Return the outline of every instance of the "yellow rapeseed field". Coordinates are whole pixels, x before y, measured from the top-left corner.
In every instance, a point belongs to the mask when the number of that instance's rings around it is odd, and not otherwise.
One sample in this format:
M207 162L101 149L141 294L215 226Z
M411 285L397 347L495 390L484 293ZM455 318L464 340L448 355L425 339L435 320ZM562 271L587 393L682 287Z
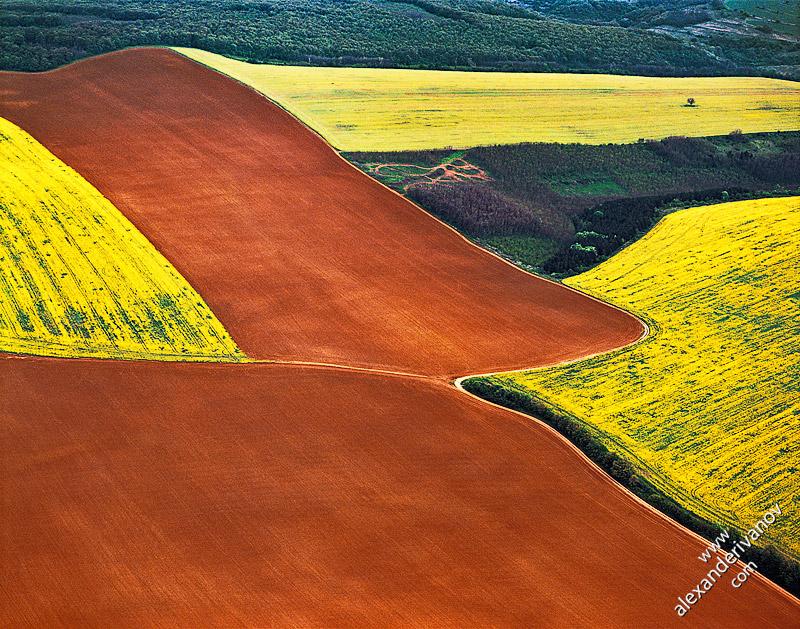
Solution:
M719 521L748 528L777 500L785 513L768 531L773 540L796 554L800 553L800 496L797 483L800 473L800 209L800 197L739 202L689 209L668 215L643 238L589 272L566 281L570 285L647 317L652 326L651 335L640 343L611 354L553 368L499 375L506 385L529 392L593 426L610 448L633 457L657 484L693 510Z
M800 129L800 86L793 82L761 78L664 78L587 74L468 72L378 69L306 67L251 64L195 49L177 48L180 52L263 92L324 136L333 146L344 151L374 151L411 150L527 142L575 142L595 144L679 135L698 136L726 134L736 129L749 133ZM696 99L697 107L683 107L689 97Z
M139 231L97 190L20 128L0 117L0 351L66 357L91 357L231 361L244 357L202 299Z

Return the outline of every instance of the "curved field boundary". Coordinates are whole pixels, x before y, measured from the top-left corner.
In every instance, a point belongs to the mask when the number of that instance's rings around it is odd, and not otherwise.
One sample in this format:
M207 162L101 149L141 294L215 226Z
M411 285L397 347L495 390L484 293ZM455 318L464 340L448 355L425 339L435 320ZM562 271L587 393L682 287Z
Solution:
M314 135L252 91L164 51L127 51L36 77L0 74L0 88L13 97L1 107L48 137L48 145L108 194L198 286L237 339L248 337L266 360L314 364L197 365L5 358L0 364L0 391L3 478L15 511L8 515L2 623L121 625L352 625L680 626L672 606L708 569L695 558L705 544L641 504L575 453L561 436L525 418L462 395L444 381L449 375L519 360L528 365L603 351L641 336L638 320L588 297L535 278L487 253L345 163ZM721 583L692 612L689 621L703 627L792 626L798 603L757 578L737 592ZM372 287L389 281L406 299L400 314L418 313L418 321L392 321L398 302ZM370 250L376 243L402 249L399 274ZM335 284L342 309L322 312L312 297L328 297ZM282 314L270 289L280 285L279 297L313 310ZM392 331L434 330L420 339L381 340ZM367 296L381 336L369 337L372 320L353 296ZM584 310L571 326L557 319L577 304ZM129 149L124 160L96 148L123 144ZM82 130L93 124L103 137L85 146ZM610 324L618 326L613 338L591 338ZM87 93L102 101L63 106ZM466 324L444 325L451 316L466 316ZM294 159L278 169L264 159ZM59 126L51 118L57 108L67 113ZM160 181L159 196L141 182ZM321 345L319 339L340 343L336 352ZM349 194L331 185L344 178ZM292 352L274 352L289 339ZM177 203L165 190L183 191Z
M448 376L480 371L524 368L608 350L640 337L640 322L601 302L530 275L482 249L347 162L316 134L256 92L171 51L137 49L103 56L51 72L34 75L0 73L0 88L10 95L0 105L1 112L47 143L48 147L108 196L200 293L246 355L254 359L319 362ZM160 186L142 186L143 173Z
M379 180L370 177L370 182L377 185L406 203L415 207L422 216L436 222L443 228L448 230L482 255L486 255L522 274L527 278L548 283L561 289L572 291L586 299L592 300L616 311L623 315L636 320L641 328L640 334L617 346L577 357L570 357L555 363L543 363L539 368L546 368L558 365L567 364L622 350L629 346L643 341L650 333L650 324L642 317L626 309L592 295L575 287L534 274L500 255L477 244L448 223L428 212L408 198ZM181 49L172 47L172 50L213 71L223 75L264 98L302 124L308 132L318 137L325 145L329 147L344 164L361 174L361 170L347 159L327 141L321 133L298 118L293 113L271 98L251 85L223 72L223 71L185 54ZM444 378L453 381L454 387L462 389L457 383L471 377L482 377L515 370L520 368L509 368L504 370L491 372L485 374L449 375ZM277 360L272 362L283 364L318 365L339 368L349 368L338 363L324 363L318 362ZM352 366L356 370L420 377L420 374Z
M612 483L617 486L633 500L637 502L643 507L657 514L672 525L677 527L702 544L703 549L707 548L710 542L706 538L667 515L621 484L611 476L575 444L553 427L534 415L508 407L476 394L470 391L464 387L464 381L474 378L490 377L499 374L483 374L474 376L465 376L457 379L452 383L459 391L475 399L507 412L514 413L528 420L533 421L545 429L551 431L563 439L584 462L595 469L596 473L604 476ZM791 593L757 571L754 571L755 576L780 595L788 599L800 608L800 600ZM745 564L744 560L740 560L738 564L740 568L744 568ZM579 362L584 359L577 359L564 364ZM540 369L553 368L550 366L545 366ZM634 455L630 453L631 457L638 461ZM669 493L670 497L675 494Z
M568 367L503 375L501 379L514 386L545 392L541 397L572 415L581 416L604 432L612 450L624 450L658 475L653 480L702 515L713 515L744 530L775 502L789 506L794 498L793 463L796 457L796 392L799 375L796 358L800 343L794 333L799 309L795 298L797 231L800 226L800 197L788 197L737 202L689 209L668 215L646 236L600 266L568 282L620 304L651 313L660 330L645 346ZM797 556L798 519L788 512L764 536ZM651 374L661 374L656 383Z
M329 626L379 625L615 627L791 627L798 612L797 602L756 576L737 592L721 581L682 622L672 606L709 568L695 558L706 544L641 504L573 450L559 434L526 417L461 394L446 383L315 366L112 363L106 361L11 358L0 361L0 391L4 415L24 420L3 425L4 494L16 507L5 515L2 625L39 624L214 626L218 625ZM25 571L12 572L19 557L25 558Z

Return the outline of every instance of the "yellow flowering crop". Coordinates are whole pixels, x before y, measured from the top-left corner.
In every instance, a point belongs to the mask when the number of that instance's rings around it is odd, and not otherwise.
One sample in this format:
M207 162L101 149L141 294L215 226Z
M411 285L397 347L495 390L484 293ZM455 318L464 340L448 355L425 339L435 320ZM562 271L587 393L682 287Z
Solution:
M243 355L203 300L141 233L107 200L93 186L18 127L0 117L0 351L67 357L92 357L227 361L243 359Z
M526 142L576 142L594 144L681 135L693 136L722 135L740 128L744 133L800 129L800 88L794 82L762 78L663 78L590 74L467 72L361 68L304 67L250 64L199 50L178 48L179 52L239 80L270 97L324 136L334 147L346 151L414 150ZM690 97L695 99L696 107L684 107Z
M800 197L738 202L690 209L668 215L643 238L589 272L566 281L570 285L647 317L652 323L651 335L643 342L611 354L553 368L500 375L504 384L530 392L595 427L610 448L634 458L657 485L693 510L716 520L747 528L777 501L785 513L769 531L774 540L794 553L800 552L800 512L797 480L800 475L800 221Z

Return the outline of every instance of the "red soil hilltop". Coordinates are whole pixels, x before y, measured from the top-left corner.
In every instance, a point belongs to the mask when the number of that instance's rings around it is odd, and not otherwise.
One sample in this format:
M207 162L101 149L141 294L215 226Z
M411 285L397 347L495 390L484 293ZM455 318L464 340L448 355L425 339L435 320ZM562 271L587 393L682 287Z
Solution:
M241 347L253 357L341 363L342 368L280 364L212 365L0 357L0 626L245 626L795 627L800 611L796 601L758 576L735 591L724 578L682 620L673 612L678 596L690 591L710 568L696 558L706 544L641 504L541 423L466 396L446 382L449 375L542 364L606 350L636 340L642 328L632 316L503 264L346 164L315 135L259 94L169 51L139 48L98 58L40 75L0 73L0 114L20 125L99 188L140 228L200 292ZM354 366L414 372L410 375L355 371Z
M342 160L321 138L259 94L174 52L150 49L111 54L43 74L0 74L1 114L21 126L104 193L144 233L202 295L242 349L251 357L340 363L427 373L461 375L553 362L608 350L636 339L643 331L639 322L606 305L527 274L474 247L456 233Z

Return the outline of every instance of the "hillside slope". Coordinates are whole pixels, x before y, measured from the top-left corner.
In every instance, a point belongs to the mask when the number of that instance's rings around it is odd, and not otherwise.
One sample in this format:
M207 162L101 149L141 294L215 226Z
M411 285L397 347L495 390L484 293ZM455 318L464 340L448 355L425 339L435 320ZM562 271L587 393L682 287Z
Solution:
M25 128L101 190L176 266L203 297L245 353L252 358L332 362L445 375L528 366L603 351L636 339L642 332L640 322L604 304L525 273L479 249L401 197L357 170L293 117L252 90L169 50L141 49L107 55L44 74L0 74L0 89L10 96L0 104L0 113Z
M252 61L348 66L484 69L522 71L569 71L684 76L755 74L798 78L798 42L753 28L735 14L696 0L647 0L643 2L534 2L533 10L505 0L216 0L201 2L190 0L44 0L9 0L4 3L0 29L0 69L45 70L84 57L135 45L163 45L196 47ZM686 8L674 5L701 5Z
M316 135L251 90L165 50L138 50L115 54L40 76L0 74L4 113L21 121L111 198L206 295L237 337L262 357L288 347L300 360L317 360L333 347L340 366L269 364L203 365L0 357L0 475L5 509L0 525L2 541L0 625L177 626L508 626L596 627L601 620L614 627L687 626L674 612L675 601L708 571L696 558L706 543L640 504L551 430L529 419L468 397L451 386L444 369L478 369L493 361L525 359L532 365L581 355L634 339L642 329L633 317L503 264L343 162ZM799 603L756 575L739 591L721 584L688 617L689 624L705 628L791 627ZM381 363L414 367L416 375L374 370Z
M455 148L526 142L589 143L634 142L641 138L658 139L673 135L700 136L726 134L738 129L745 132L800 130L800 83L751 77L697 78L665 78L529 73L489 73L341 68L318 68L250 64L200 50L179 48L179 52L253 87L274 100L325 137L333 146L344 151L389 151ZM687 106L688 98L695 98L695 106Z
M614 628L666 627L708 629L792 628L800 605L757 576L735 591L727 574L683 620L673 612L677 597L689 591L709 570L697 557L706 544L649 510L579 456L563 439L538 423L468 397L443 382L333 369L271 365L102 364L97 362L0 358L0 442L4 499L15 506L3 512L0 619L2 626L231 626L512 626L596 629L599 621Z
M476 241L535 271L562 276L577 274L606 259L647 231L666 213L680 206L689 207L711 202L775 196L792 196L800 192L800 131L750 135L736 132L722 136L697 138L671 137L658 141L598 145L578 144L530 143L470 148L466 150L365 153L345 153L346 158L380 181L396 189Z
M796 555L800 554L800 519L796 514L798 457L800 453L799 401L800 295L797 291L800 197L739 202L684 210L667 216L643 238L593 270L570 279L566 283L647 317L652 323L652 333L644 342L612 354L556 368L503 375L496 380L541 397L596 428L611 448L634 458L652 475L652 480L694 511L747 530L769 506L779 502L786 512L768 532L768 538Z

